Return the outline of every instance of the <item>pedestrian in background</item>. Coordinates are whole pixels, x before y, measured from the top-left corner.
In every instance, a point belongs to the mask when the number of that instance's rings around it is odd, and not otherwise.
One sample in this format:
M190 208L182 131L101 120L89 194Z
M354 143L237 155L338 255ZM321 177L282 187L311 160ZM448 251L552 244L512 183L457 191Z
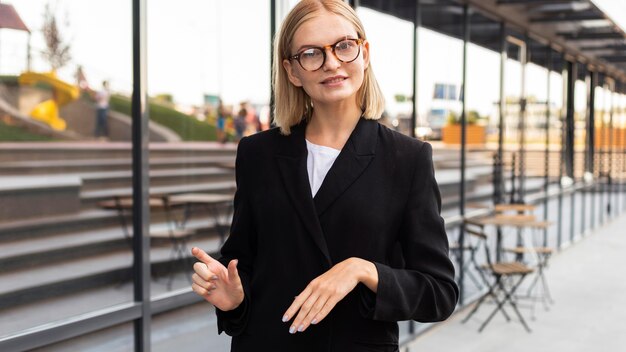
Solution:
M109 86L107 81L103 81L101 89L94 93L94 97L96 105L96 120L94 132L94 136L97 138L101 138L103 139L109 137L108 116L110 99L110 95Z

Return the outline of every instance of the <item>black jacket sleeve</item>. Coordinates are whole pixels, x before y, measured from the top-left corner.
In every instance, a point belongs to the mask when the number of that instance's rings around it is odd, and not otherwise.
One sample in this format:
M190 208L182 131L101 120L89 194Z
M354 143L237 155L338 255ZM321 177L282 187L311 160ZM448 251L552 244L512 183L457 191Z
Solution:
M218 334L224 332L231 336L239 335L244 331L248 320L251 301L250 286L250 281L256 249L256 235L254 223L248 198L246 179L251 176L246 170L246 164L245 160L247 153L245 137L239 143L237 152L235 172L237 188L234 199L234 213L229 236L220 251L221 256L218 260L225 266L233 259L238 259L237 267L242 283L244 291L244 300L236 309L229 311L221 311L216 307Z
M361 301L361 313L365 316L376 320L389 321L414 320L422 322L431 322L444 320L454 311L458 297L458 288L454 280L454 267L448 256L448 241L443 220L440 215L441 207L441 200L438 186L435 179L432 158L432 147L427 143L423 143L417 154L417 158L409 196L406 204L399 232L399 242L405 264L403 268L392 268L391 266L375 262L379 277L377 293L373 293L363 285L359 286Z

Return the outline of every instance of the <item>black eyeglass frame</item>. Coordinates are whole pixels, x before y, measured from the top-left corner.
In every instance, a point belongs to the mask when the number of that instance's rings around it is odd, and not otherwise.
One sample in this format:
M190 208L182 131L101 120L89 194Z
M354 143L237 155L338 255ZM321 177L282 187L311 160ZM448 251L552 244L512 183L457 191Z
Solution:
M291 56L286 59L291 60L296 60L303 69L310 72L316 71L323 67L327 58L327 49L330 49L332 53L336 59L343 63L349 63L355 61L359 56L361 51L361 47L364 42L364 39L358 38L349 38L347 37L340 40L333 44L326 45L319 47L314 46L308 47L302 50L296 54ZM300 56L306 51L311 49L317 49L321 50L323 57L321 65L316 69L312 70L308 70L304 67L300 61ZM356 43L358 47L358 51L354 59L347 61L342 60L336 55L335 51L335 47L340 43L347 40L352 41Z

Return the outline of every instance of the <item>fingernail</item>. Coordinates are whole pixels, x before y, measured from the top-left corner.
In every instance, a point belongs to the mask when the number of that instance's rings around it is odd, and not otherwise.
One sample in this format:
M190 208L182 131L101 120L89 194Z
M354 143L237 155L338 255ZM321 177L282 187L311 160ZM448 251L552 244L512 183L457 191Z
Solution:
M291 334L294 334L296 329L295 330L295 326L291 326L289 330L290 335Z
M311 322L311 324L317 324L317 320L315 317Z
M298 331L301 332L304 330L304 325L302 324L298 327Z
M218 278L218 276L214 275L210 278L213 280L217 280Z
M284 315L282 318L282 322L287 322L289 319L288 315Z

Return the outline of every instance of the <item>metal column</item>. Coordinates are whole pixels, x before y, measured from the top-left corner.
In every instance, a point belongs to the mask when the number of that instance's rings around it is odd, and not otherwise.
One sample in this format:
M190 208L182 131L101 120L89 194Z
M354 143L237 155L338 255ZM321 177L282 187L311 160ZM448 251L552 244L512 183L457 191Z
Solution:
M566 61L566 66L568 70L566 92L566 100L565 131L565 142L564 146L565 150L565 173L567 177L574 179L574 116L575 83L577 76L577 66L576 62Z
M504 199L505 188L503 167L504 159L504 138L505 118L506 102L504 81L508 46L506 39L506 26L504 22L500 22L500 66L499 89L499 104L498 137L498 144L497 157L494 165L495 173L493 188L494 186L494 204L502 203Z
M550 181L549 173L550 159L550 122L551 113L550 109L551 93L551 73L553 68L552 55L552 49L549 44L546 48L547 78L546 87L547 85L547 92L545 108L546 110L545 133L545 146L544 169L544 196L543 203L544 221L547 221L549 216L548 207L549 200L548 196ZM546 228L543 232L543 246L548 247L548 229Z
M413 72L412 87L412 102L411 123L410 136L414 138L416 137L417 113L418 106L417 105L418 87L417 83L418 69L418 31L421 26L421 22L420 1L418 0L415 3L415 12L413 34L413 58L412 62L413 66L412 74Z
M467 52L470 36L470 23L469 8L468 4L463 4L463 52L462 75L462 81L461 85L464 92L462 98L461 127L460 176L461 174L460 187L460 200L459 204L461 217L463 218L465 214L465 184L466 174L465 170L466 164L466 130L467 122L466 113L467 81ZM461 226L459 236L459 247L462 249L464 245L464 239L465 235L464 226ZM463 258L464 260L463 251L461 249L459 258L461 266L461 273L463 273ZM459 303L464 304L464 292L461 290ZM464 276L461 276L461 283L463 283Z
M562 183L564 172L564 160L565 146L564 148L565 140L565 131L564 124L565 117L563 113L559 117L561 124L560 148L559 157L559 180L558 184L559 188L558 201L557 233L557 248L561 250L562 244L562 215L563 197L562 193L563 189L563 183ZM562 105L564 108L567 104L567 89L569 76L571 73L568 69L567 65L562 66L563 88L563 100ZM565 55L563 54L563 60L565 63Z
M420 1L416 0L414 3L415 5L415 9L413 23L413 58L412 62L413 66L412 75L413 73L412 82L412 106L411 121L410 136L414 138L416 137L416 133L417 103L417 92L418 88L417 84L418 68L418 31L421 24ZM459 275L459 281L461 302L462 302L464 290L463 284L464 276L464 269L462 265L463 261L463 252L461 249L460 254L460 259L459 266L460 270ZM416 325L414 320L410 320L409 327L409 333L414 334ZM351 0L357 4L358 4L358 0ZM409 352L408 346L406 352ZM461 239L459 242L464 243ZM461 232L463 227L461 226Z
M150 292L151 273L150 268L150 243L149 232L150 216L148 204L149 192L149 145L147 83L147 0L132 0L133 60L133 88L131 112L132 116L132 157L133 209L133 267L134 301L141 304L141 316L134 321L134 331L135 351L150 352L150 327L151 323Z
M566 104L565 127L565 142L564 146L565 154L565 170L566 176L571 181L571 185L575 184L574 165L575 147L574 143L575 139L574 103L575 95L575 83L578 75L577 62L573 61L566 61L566 65L568 72L566 90L566 95L567 99ZM573 243L574 237L575 196L575 192L572 192L570 198L570 243Z
M590 180L595 181L593 178L594 172L595 150L595 88L597 84L597 71L589 70L587 77L588 77L587 86L587 93L586 136L585 171L585 181ZM593 229L595 224L594 218L595 210L595 192L591 191L591 211L590 209L591 216L591 229ZM585 227L583 226L582 231L585 232ZM596 188L593 186L592 190Z
M608 188L608 192L607 196L608 200L608 204L606 206L606 211L609 218L613 217L615 213L612 208L613 188L613 152L614 146L613 133L614 129L613 120L613 112L615 108L613 102L613 93L615 90L615 81L611 78L609 81L609 104L610 108L609 113L609 170L607 174L609 183Z
M269 108L270 114L269 118L270 126L274 126L274 110L275 106L273 77L274 73L274 38L276 31L276 0L270 0L270 97Z

